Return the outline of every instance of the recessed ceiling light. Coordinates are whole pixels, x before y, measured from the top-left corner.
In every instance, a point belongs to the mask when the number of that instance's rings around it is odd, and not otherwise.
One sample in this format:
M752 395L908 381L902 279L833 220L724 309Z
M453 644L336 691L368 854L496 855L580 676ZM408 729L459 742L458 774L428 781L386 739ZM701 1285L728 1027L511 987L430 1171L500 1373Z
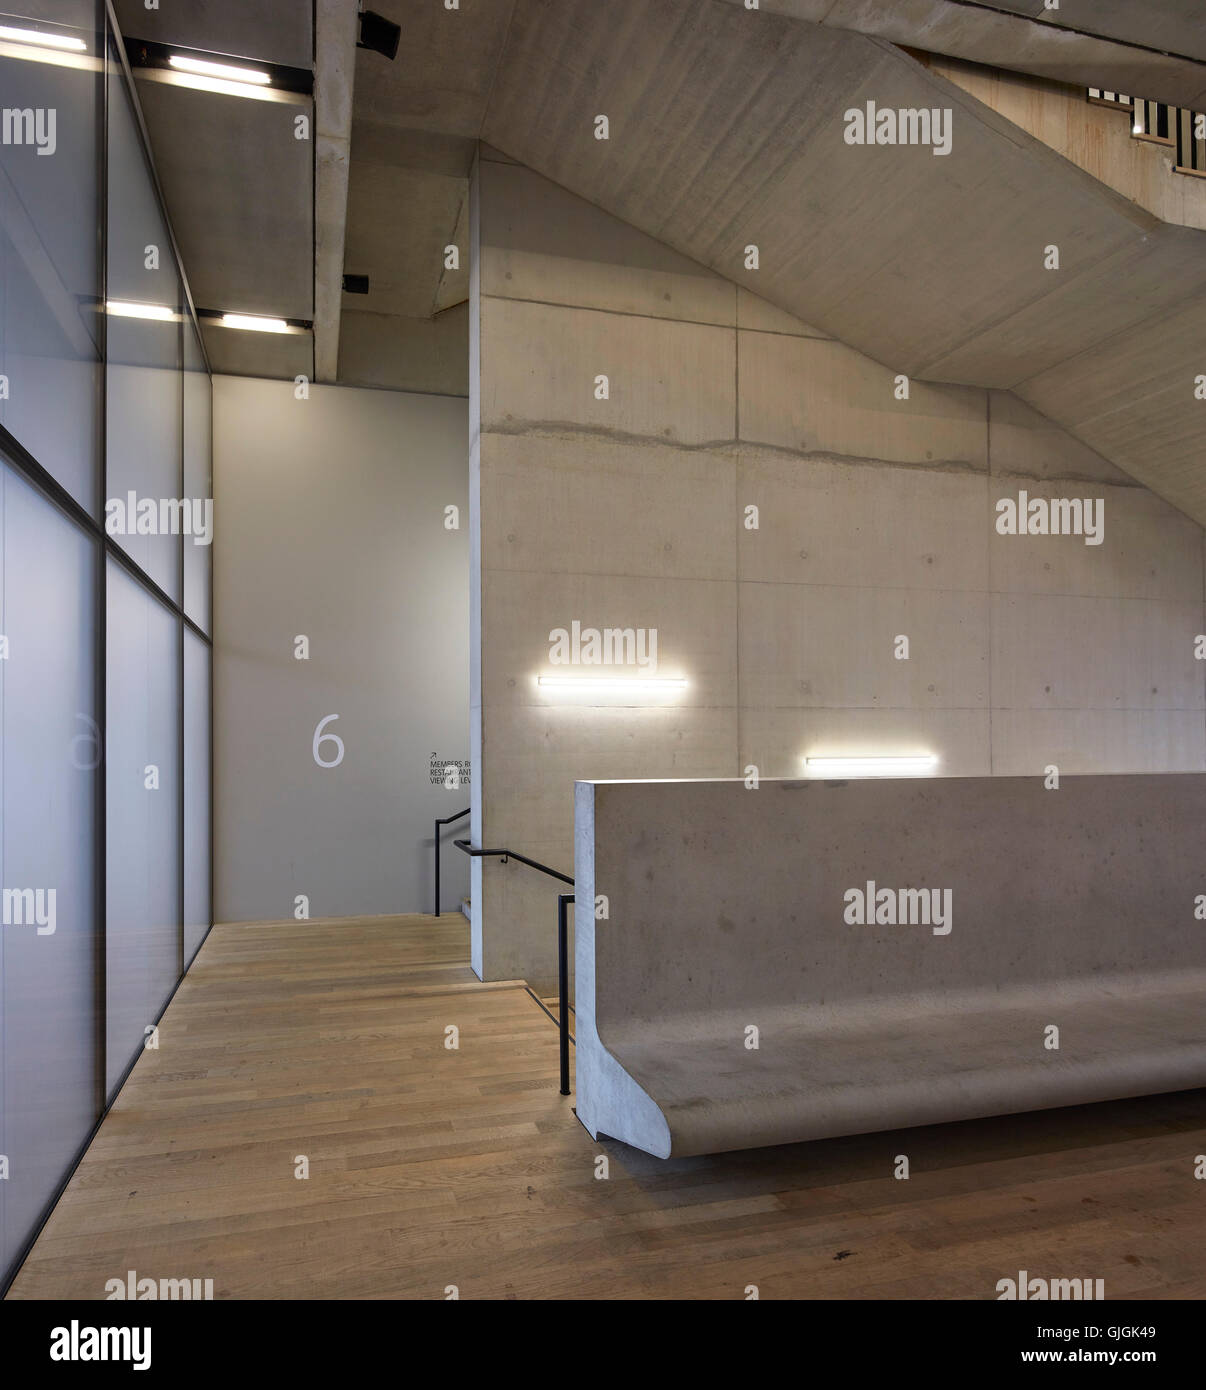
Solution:
M199 76L226 81L241 82L256 85L268 85L271 81L270 75L260 70L250 69L196 58L186 55L172 54L169 58L169 65L178 70Z
M0 39L42 47L78 52L87 52L87 47L84 41L76 37L28 29L0 25Z
M281 334L290 332L290 326L284 319L235 313L224 313L220 320L221 326L237 329Z
M144 303L108 300L105 307L109 314L119 317L135 318L160 321L172 321L176 319L176 311L168 306Z
M807 757L804 762L809 775L828 778L890 777L920 776L931 773L938 764L937 756L931 754L901 756L861 756Z

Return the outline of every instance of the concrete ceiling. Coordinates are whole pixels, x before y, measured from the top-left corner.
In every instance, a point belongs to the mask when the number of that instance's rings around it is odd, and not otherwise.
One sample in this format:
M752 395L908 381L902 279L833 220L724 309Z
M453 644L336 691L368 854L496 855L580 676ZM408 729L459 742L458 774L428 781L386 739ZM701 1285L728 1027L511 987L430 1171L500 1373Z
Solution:
M750 86L733 85L726 106L716 107L717 128L743 107L746 91L762 86L763 74L741 69L739 55L749 42L774 66L780 40L756 46L789 17L844 31L850 85L873 85L886 69L868 44L851 51L852 30L1069 81L1120 87L1119 78L1144 91L1166 84L1178 99L1206 93L1206 67L1195 61L1191 7L1182 0L1153 0L1159 30L1175 57L1112 42L1113 30L1104 22L1079 34L1065 0L1063 24L1049 25L1003 7L953 0L761 0L762 13L748 11L743 0L724 0L740 13L718 39L721 3L707 0L686 7L663 0L635 7L623 0L546 7L551 30L568 36L547 64L525 66L525 41L546 22L546 9L523 0L477 0L453 12L435 4L416 8L405 0L381 0L377 8L404 28L396 62L362 50L356 56L346 269L370 277L368 296L344 295L340 379L405 386L432 382L433 352L456 363L461 321L444 313L466 296L467 175L476 139L482 136L628 220L635 214L630 200L612 203L607 188L589 178L575 186L564 159L541 166L535 145L513 148L516 110L547 131L563 131L574 79L584 100L599 74L610 73L625 86L629 70L648 72L652 54L665 72L683 72L684 64L658 45L657 35L675 15L714 39L691 43L689 50L703 65L694 76L694 93L707 106L707 77L733 60ZM716 145L674 145L674 159L646 154L646 142L661 139L659 125L641 126L634 119L626 149L634 161L659 172L649 183L652 201L665 208L668 189L691 183L688 175ZM800 109L805 98L784 81L774 84L785 105L763 107L759 119L783 129L783 110ZM445 272L442 249L452 243L461 249L462 272ZM811 24L795 31L822 53L827 34ZM466 391L467 376L459 367L438 389ZM827 101L846 107L844 79L829 84ZM896 182L895 204L909 207L908 175ZM1061 161L1049 161L1047 180L1058 186L1066 177ZM1087 239L1094 232L1092 211L1071 223ZM886 355L900 347L877 336L863 345ZM964 247L962 260L971 277L979 277L974 248ZM800 144L811 136L807 122L785 127ZM950 334L959 333L959 302L949 301ZM691 220L697 202L683 193L683 221ZM669 221L651 212L657 235L667 237ZM711 50L711 41L736 45L727 58ZM1017 255L1000 269L1003 282L1016 270ZM792 138L781 142L785 164L793 161ZM670 84L676 102L692 84ZM913 217L915 235L929 234L923 220ZM755 137L749 124L730 143ZM850 273L862 280L866 267L859 262ZM810 290L829 278L816 272ZM914 91L912 72L900 90ZM931 363L908 361L919 372Z
M115 0L115 14L127 43L156 167L197 308L311 320L314 313L314 141L295 139L294 118L301 113L314 126L314 102L309 95L275 90L259 100L188 87L160 68L139 66L139 41L198 50L206 54L311 70L313 45L312 7L297 0L197 0L148 11L142 0ZM213 371L283 377L314 373L311 336L251 334L202 321L202 333Z
M375 7L404 29L397 60L357 50L348 124L345 271L369 277L368 295L335 294L341 382L457 394L468 391L466 179L479 138L618 217L903 373L941 381L1010 388L1198 520L1206 522L1206 472L1198 461L1201 428L1192 379L1206 358L1206 233L1164 224L903 51L901 43L1075 82L1162 96L1175 88L1206 100L1199 0L1150 0L1138 25L1131 3L1063 0L1056 19L1036 0L1011 5L939 0L764 0L755 12L738 0L481 0L458 8L376 0ZM217 150L193 151L163 91L146 101L156 154L191 277L225 306L286 313L303 301L314 258L301 171L271 157L270 106L254 131L247 111L198 110L187 129L213 128ZM955 147L943 158L924 148L851 147L842 140L844 111L870 100L892 107L949 107L955 112ZM190 45L257 58L256 41L295 59L309 41L308 4L282 4L268 34L233 27L247 7L228 0L190 7ZM215 349L216 369L294 375L299 339ZM1061 246L1061 274L1045 271L1041 248ZM595 141L592 121L602 111L611 121L611 140ZM1109 79L1144 70L1165 89ZM744 247L759 244L761 270L744 271ZM131 24L143 18L142 0L124 0ZM460 248L460 269L445 268L448 245ZM231 305L234 294L261 295L254 305ZM207 200L228 206L205 218Z
M931 380L1010 388L1195 518L1206 523L1206 470L1200 462L1201 403L1194 400L1193 379L1206 359L1206 233L1162 223L892 44L850 31L696 0L609 0L604 23L593 0L519 0L482 132L488 142L600 207L899 371ZM844 112L871 100L881 107L950 107L955 114L953 151L936 158L928 148L853 147L843 142ZM1061 272L1044 268L1044 247L1061 247ZM609 115L611 139L594 139L595 113ZM744 247L759 245L761 269L744 271Z
M1206 103L1206 7L1201 0L1061 0L1058 10L1047 9L1044 0L863 0L760 0L760 10L828 27L853 31L931 52L1074 84L1130 93L1198 110ZM745 0L725 0L743 8Z
M349 273L368 275L368 295L344 294L340 351L340 380L356 384L468 394L467 300L468 296L468 176L515 0L474 0L453 11L435 3L416 7L410 0L374 0L373 9L403 26L403 38L393 64L367 49L356 54L346 266ZM446 269L445 247L458 247L460 270Z
M457 271L445 269L445 246L456 245L458 225L464 233L467 179L460 167L415 167L402 148L389 139L387 127L354 123L348 203L348 227L345 263L350 272L369 274L368 295L345 295L344 312L360 310L417 318L431 318L439 303L461 302L468 298L468 268L463 254Z
M1096 34L1142 47L1206 61L1206 9L1201 0L1103 0L1060 0L1057 10L1048 8L1045 0L993 0L994 7L1040 20L1057 28Z
M356 80L357 118L385 125L408 137L431 133L460 140L462 152L471 159L514 5L514 0L464 0L459 10L446 10L442 3L415 4L413 0L375 0L371 8L403 26L403 35L396 59L392 64L363 49L357 55Z
M198 0L147 10L142 0L117 0L115 11L128 45L133 39L134 71L156 163L196 303L200 309L236 310L315 322L313 337L244 334L206 321L202 329L214 371L290 378L302 374L345 383L459 394L468 392L468 175L514 0L478 0L458 11L401 0L375 0L374 9L404 27L396 61L354 46L356 0ZM315 72L316 98L284 91L263 102L185 87L160 70L138 65L139 41ZM300 111L311 118L313 141L293 139L292 117ZM368 295L342 292L343 272L369 278ZM448 246L458 247L459 267L446 265ZM346 44L348 53L328 62L330 47ZM316 32L326 45L315 64Z

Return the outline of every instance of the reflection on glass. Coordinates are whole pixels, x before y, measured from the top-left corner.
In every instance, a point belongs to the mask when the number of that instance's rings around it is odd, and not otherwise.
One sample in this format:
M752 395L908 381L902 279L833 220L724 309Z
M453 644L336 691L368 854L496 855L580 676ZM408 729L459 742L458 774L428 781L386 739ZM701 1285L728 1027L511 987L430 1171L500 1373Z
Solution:
M118 67L110 78L108 149L107 416L107 476L106 527L117 543L178 603L181 598L182 515L174 504L181 496L183 386L181 366L182 285L173 256L167 227L158 205L132 107Z
M99 515L98 405L101 388L99 298L101 284L98 227L101 203L98 151L102 93L97 32L101 10L92 0L22 5L25 14L0 17L0 105L6 113L6 142L0 145L0 424L93 515Z

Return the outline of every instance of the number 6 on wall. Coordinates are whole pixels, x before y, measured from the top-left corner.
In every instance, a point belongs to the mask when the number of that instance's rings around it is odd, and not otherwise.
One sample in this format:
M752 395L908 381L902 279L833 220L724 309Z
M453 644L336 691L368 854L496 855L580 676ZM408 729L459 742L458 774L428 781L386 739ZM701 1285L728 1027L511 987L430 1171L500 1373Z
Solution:
M338 714L332 714L322 718L315 729L312 746L313 757L318 767L329 768L337 767L343 761L345 750L344 744L339 736L333 733L323 733L324 727L330 722L339 718ZM337 747L337 753L332 761L325 761L320 753L321 744L328 741L332 742Z

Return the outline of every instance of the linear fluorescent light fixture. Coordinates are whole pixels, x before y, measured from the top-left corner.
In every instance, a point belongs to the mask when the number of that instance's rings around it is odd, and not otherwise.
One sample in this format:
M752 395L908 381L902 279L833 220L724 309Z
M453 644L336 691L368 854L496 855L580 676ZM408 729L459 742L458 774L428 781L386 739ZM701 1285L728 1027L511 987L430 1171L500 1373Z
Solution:
M110 300L106 302L106 311L112 316L161 321L174 321L178 315L172 307L154 304Z
M541 689L590 693L664 693L682 690L689 686L686 678L638 677L554 676L540 676L537 683Z
M271 75L261 70L238 67L233 65L215 62L180 54L173 54L168 57L171 68L193 75L223 81L238 82L261 86L270 85Z
M0 39L34 46L74 52L87 52L87 46L84 41L76 37L29 29L0 25Z
M806 771L813 776L835 779L870 777L894 777L923 776L933 772L939 760L934 754L902 756L857 756L807 757L805 761Z
M281 334L290 332L290 326L284 319L236 313L223 313L219 321L221 326L236 329Z

